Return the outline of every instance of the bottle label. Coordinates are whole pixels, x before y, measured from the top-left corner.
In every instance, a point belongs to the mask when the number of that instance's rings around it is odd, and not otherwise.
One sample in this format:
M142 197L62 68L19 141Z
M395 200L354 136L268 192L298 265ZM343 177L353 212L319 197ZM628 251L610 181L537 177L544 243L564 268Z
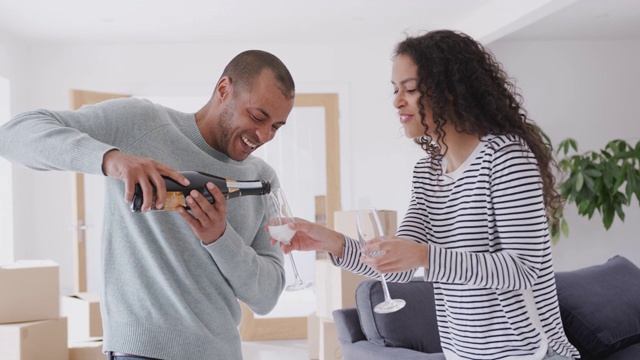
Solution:
M166 200L164 205L162 209L164 211L173 211L177 210L181 207L186 207L186 200L184 195L180 192L166 192Z

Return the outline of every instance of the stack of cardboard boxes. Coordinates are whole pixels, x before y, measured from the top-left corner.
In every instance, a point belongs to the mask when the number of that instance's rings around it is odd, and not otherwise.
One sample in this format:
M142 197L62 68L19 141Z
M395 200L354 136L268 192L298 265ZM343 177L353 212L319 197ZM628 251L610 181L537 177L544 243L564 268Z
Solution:
M59 266L53 261L19 261L11 264L0 265L0 360L69 360L69 353L67 339L67 319L60 316L59 305L60 301L59 284Z
M107 356L102 351L103 344L102 339L103 334L102 329L102 323L100 311L100 300L98 294L82 292L75 295L62 297L61 306L61 315L68 317L69 360L106 360Z
M20 261L9 264L0 264L0 360L104 360L108 358L102 352L102 327L98 297L92 294L82 293L72 296L60 296L59 285L59 265L49 260L35 260L31 261Z

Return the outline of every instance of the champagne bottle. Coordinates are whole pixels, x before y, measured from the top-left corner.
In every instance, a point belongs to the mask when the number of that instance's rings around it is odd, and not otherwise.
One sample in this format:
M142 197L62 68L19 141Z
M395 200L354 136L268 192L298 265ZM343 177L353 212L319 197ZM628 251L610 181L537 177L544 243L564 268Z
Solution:
M195 189L201 193L209 202L214 203L214 199L206 188L206 184L210 182L214 183L220 190L227 199L248 195L262 195L270 193L271 189L270 182L263 180L241 181L232 179L228 179L198 171L185 171L180 173L190 181L190 185L184 186L167 177L164 178L167 193L165 202L162 209L157 209L152 205L153 210L169 211L176 210L181 207L189 208L186 199L190 192ZM140 185L136 184L135 190L130 209L134 212L140 212L143 201L143 194ZM155 192L153 201L155 204Z

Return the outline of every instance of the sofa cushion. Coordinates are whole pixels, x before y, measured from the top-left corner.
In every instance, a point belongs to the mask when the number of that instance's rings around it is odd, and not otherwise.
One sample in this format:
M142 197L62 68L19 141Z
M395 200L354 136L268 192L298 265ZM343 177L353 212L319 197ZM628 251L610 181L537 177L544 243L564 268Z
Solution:
M416 350L425 353L437 353L442 352L436 319L434 297L432 284L421 280L415 280L408 283L388 283L391 297L406 300L406 306L398 311L386 314L374 313L373 308L385 299L380 281L374 280L361 282L356 291L356 304L363 332L369 341L380 346L398 347Z
M619 350L636 343L640 342L640 269L624 257L615 256L603 264L566 272L559 272L555 274L560 309L564 328L568 338L580 352L583 359L602 359Z

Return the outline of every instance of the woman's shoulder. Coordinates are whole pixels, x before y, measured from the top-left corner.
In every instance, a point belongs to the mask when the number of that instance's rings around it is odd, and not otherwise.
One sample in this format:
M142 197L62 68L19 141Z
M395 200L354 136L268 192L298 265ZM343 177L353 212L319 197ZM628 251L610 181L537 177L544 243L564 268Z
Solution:
M518 136L513 134L504 134L498 135L494 134L490 134L485 136L482 140L487 143L487 148L490 153L502 152L502 151L515 149L527 151L529 148L525 141Z

